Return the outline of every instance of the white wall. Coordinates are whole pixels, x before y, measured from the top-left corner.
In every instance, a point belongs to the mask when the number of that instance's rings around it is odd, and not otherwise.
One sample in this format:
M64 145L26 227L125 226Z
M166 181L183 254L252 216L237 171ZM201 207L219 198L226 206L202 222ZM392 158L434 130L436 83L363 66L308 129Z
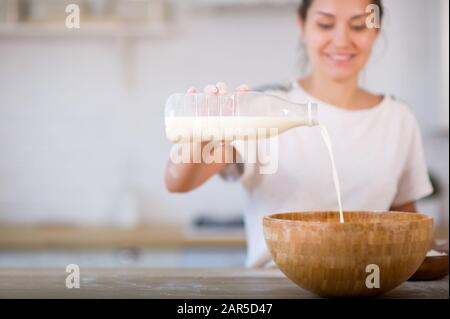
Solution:
M164 189L163 173L170 146L164 135L163 112L165 97L174 92L183 91L191 85L199 86L223 80L234 86L244 82L254 86L288 79L295 74L296 51L298 32L296 27L294 10L273 9L250 11L202 12L185 17L178 30L162 39L142 39L126 43L117 39L98 37L0 37L0 220L29 222L44 221L133 224L140 216L148 220L186 222L189 216L199 211L222 213L239 212L245 204L245 195L239 185L225 184L216 177L198 191L185 195L170 195ZM378 49L364 79L365 85L376 91L393 93L409 102L418 116L425 132L432 132L439 121L443 86L439 75L440 61L436 47L439 43L437 14L440 0L386 0L390 15L386 30L387 48ZM439 172L448 186L448 172L438 160ZM429 157L442 157L440 147ZM133 203L143 215L133 214Z
M428 133L436 130L436 125L441 122L441 114L443 99L442 75L441 70L443 68L441 56L442 41L441 22L442 17L440 4L446 0L387 0L386 5L386 17L383 27L382 35L375 51L364 82L370 88L376 91L391 93L409 103L415 112L423 129Z

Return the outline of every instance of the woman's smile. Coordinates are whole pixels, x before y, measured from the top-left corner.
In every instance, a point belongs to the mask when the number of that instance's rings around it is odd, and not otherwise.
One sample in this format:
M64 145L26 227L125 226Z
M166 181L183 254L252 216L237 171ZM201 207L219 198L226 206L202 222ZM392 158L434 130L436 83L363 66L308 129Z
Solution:
M324 52L323 55L327 61L329 63L333 65L340 66L345 66L353 62L357 54L353 53L340 53Z

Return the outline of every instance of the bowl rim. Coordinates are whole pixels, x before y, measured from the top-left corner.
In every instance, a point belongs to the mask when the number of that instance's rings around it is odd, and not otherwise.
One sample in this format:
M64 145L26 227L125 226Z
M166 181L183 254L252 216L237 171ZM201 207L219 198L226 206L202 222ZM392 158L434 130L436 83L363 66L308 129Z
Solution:
M325 223L321 221L312 221L298 220L277 218L276 216L290 214L303 214L326 213L332 213L339 214L339 211L334 211L324 210L322 211L297 211L277 213L268 214L263 217L263 222L267 221L274 222L291 224L326 225L331 225L339 227L347 227L351 225L383 224L388 224L392 223L401 224L405 223L418 222L433 221L433 217L420 212L413 212L391 211L375 210L371 211L367 210L352 210L344 211L344 213L358 213L381 214L395 213L412 215L421 217L413 220L379 220L372 222L362 221L360 222L356 221L340 223L339 222L333 223Z

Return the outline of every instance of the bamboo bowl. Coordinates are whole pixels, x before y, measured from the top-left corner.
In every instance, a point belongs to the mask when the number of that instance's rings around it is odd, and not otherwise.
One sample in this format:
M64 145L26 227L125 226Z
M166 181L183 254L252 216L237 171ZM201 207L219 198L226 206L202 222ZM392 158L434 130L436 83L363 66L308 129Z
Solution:
M299 286L324 297L364 297L380 295L398 286L412 276L424 259L432 241L432 218L423 214L395 212L344 212L345 224L339 223L339 212L312 212L276 214L264 217L263 223L265 239L274 261L285 275ZM365 267L376 264L379 269L379 288L367 288L366 280L373 282L369 275L374 274L373 268Z

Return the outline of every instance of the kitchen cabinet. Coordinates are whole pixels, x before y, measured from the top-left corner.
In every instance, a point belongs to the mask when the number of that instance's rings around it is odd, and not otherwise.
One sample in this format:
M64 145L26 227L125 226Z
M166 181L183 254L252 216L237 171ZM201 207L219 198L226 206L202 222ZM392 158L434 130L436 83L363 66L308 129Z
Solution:
M154 225L128 229L59 227L23 227L16 226L0 227L0 268L32 267L41 268L64 267L69 264L76 264L83 268L120 267L166 268L221 267L238 267L244 265L246 250L243 230L206 230L200 231L175 225Z
M70 264L75 264L82 268L115 268L119 267L138 268L190 268L207 267L211 268L226 267L244 267L246 252L245 248L231 247L216 247L206 246L200 247L133 248L105 249L57 249L23 250L0 249L0 268L18 268L23 267L46 268L63 268Z

